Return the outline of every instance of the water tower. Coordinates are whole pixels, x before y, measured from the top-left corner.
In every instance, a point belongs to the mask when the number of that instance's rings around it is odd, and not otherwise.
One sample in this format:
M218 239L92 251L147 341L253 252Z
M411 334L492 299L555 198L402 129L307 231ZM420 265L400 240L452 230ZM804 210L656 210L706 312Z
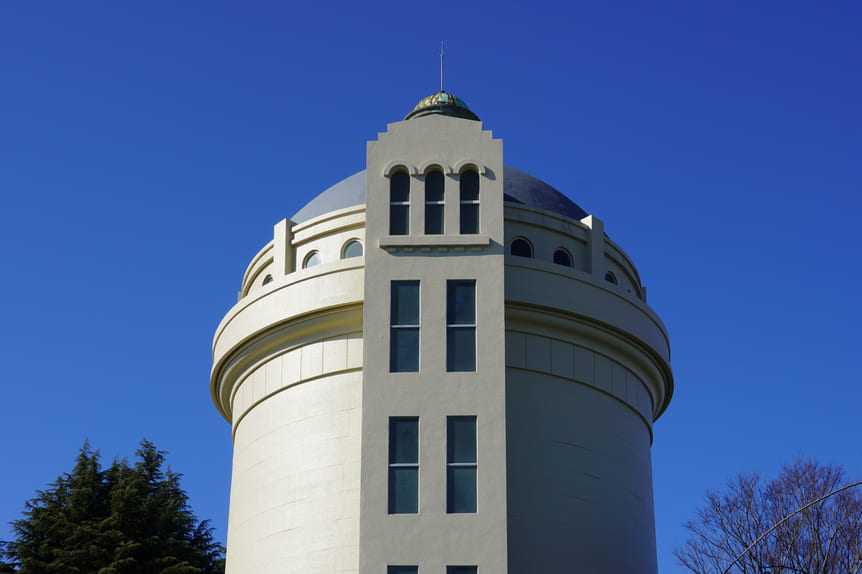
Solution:
M239 299L218 326L213 345L212 398L232 427L234 448L227 553L228 574L404 574L653 573L657 572L650 449L653 423L667 407L673 390L668 333L646 301L646 293L632 260L604 232L603 223L543 181L503 164L503 146L460 99L443 91L423 99L407 117L367 144L366 169L326 189L292 217L275 224L273 238L252 260L244 274Z

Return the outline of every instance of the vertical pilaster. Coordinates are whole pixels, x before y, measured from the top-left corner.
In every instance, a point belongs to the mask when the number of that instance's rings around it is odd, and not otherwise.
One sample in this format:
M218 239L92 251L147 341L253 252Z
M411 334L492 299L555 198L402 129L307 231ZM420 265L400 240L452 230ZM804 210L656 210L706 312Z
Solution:
M603 221L592 215L589 215L580 221L589 228L586 264L586 271L602 279L605 271L604 260L604 226Z
M444 201L445 199L444 215L445 219L444 228L444 233L448 235L456 235L460 233L460 179L455 175L451 173L445 175Z
M293 236L292 229L294 223L286 218L274 225L274 269L276 274L283 276L288 274L294 271L294 251L292 247L292 240Z

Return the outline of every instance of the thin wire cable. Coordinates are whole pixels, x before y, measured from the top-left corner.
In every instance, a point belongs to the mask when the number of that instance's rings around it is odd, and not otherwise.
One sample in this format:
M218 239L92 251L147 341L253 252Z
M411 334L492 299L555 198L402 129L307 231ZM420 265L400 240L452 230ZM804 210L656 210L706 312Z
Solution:
M722 572L722 574L727 574L730 570L744 555L767 535L772 531L792 517L813 505L840 492L856 486L862 485L862 480L857 482L841 487L818 498L801 507L792 513L786 516L776 523L762 534L752 543L741 552Z

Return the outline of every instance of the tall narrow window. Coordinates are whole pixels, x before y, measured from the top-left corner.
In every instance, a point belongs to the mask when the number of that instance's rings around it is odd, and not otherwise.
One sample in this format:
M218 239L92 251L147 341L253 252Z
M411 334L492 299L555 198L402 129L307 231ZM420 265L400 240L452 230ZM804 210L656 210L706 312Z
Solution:
M419 368L419 281L393 281L391 285L390 326L390 372L417 372Z
M477 509L477 443L476 416L449 416L447 420L447 513L475 513Z
M439 171L430 171L425 178L425 234L444 234L444 193L445 177L443 173Z
M417 417L390 417L389 422L389 449L388 514L412 514L418 512L419 437L419 421Z
M451 372L476 370L476 300L475 289L476 285L474 280L456 280L447 282L447 353L446 370Z
M475 234L479 233L479 176L477 172L473 170L465 170L460 177L460 234Z
M390 177L390 227L389 231L390 235L405 235L409 234L410 201L410 175L404 172L397 172Z

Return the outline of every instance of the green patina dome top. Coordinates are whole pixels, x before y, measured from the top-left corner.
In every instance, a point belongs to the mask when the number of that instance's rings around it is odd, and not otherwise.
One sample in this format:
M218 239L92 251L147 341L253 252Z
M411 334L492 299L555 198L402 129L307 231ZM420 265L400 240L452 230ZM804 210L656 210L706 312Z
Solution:
M441 91L423 98L405 118L406 120L427 115L437 114L479 121L479 118L472 112L464 101L452 94L444 91Z

